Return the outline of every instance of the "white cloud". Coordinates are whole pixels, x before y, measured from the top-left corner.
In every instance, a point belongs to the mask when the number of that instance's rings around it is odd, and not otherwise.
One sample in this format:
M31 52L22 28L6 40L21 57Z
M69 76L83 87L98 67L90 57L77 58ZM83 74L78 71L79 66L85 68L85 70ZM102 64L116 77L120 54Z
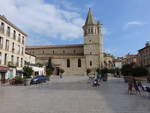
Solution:
M45 4L44 0L0 0L0 14L3 15L3 14L10 20L15 24L20 27L25 31L26 31L31 39L30 34L42 35L44 37L42 38L47 37L51 38L52 37L57 39L66 40L72 40L78 38L82 36L82 26L84 22L84 20L82 19L80 14L76 11L67 10L56 7L54 4L46 3Z
M124 29L126 29L130 27L131 26L141 26L145 24L144 22L138 21L129 21L131 22L127 22L124 27Z

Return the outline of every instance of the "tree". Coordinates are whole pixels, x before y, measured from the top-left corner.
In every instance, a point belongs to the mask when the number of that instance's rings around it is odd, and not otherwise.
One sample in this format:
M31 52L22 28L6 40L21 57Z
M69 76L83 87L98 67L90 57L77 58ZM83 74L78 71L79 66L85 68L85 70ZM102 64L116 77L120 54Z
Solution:
M98 74L101 74L101 69L99 68L97 68L96 71Z
M148 71L145 67L137 66L134 64L127 64L123 65L123 66L121 70L122 74L125 76L136 76L134 77L147 76L148 75Z
M51 58L49 58L48 63L46 67L46 75L48 76L52 75L54 69L52 65Z
M101 70L103 81L107 81L108 75L107 77L107 73L110 71L106 68L105 68L101 69Z
M88 69L86 70L87 74L88 75L91 71L92 70Z
M23 68L23 76L26 78L31 78L31 76L33 72L32 68L27 66L26 66L24 67Z
M62 73L64 73L64 69L60 69L60 73L64 74Z
M36 66L41 67L43 67L43 64L39 63L36 63Z
M122 66L121 73L125 76L126 76L132 75L133 64L126 64Z
M110 71L106 68L102 68L104 69L101 69L101 73L104 75L108 73Z
M145 76L149 75L148 74L148 70L146 68L139 66L135 67L132 69L132 75L136 77Z

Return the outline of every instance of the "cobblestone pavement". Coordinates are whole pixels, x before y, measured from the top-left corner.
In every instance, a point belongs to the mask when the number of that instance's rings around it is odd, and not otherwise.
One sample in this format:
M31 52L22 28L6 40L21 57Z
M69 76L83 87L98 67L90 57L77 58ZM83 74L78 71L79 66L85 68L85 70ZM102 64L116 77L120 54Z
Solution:
M62 79L61 79L57 77L53 77L51 81L49 83L39 84L41 85L25 86L1 86L0 89L0 113L150 113L150 97L146 96L128 95L127 92L127 87L123 80L119 79L110 78L107 82L103 82L99 88L94 88L89 84L87 82L87 78L85 77L75 77L71 76L73 77L66 77Z

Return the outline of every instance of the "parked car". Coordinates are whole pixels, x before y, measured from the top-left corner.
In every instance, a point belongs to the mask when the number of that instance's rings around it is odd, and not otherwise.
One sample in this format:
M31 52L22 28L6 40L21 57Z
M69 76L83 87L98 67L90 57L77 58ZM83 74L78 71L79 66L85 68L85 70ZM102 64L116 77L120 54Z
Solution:
M48 78L46 76L42 75L37 75L39 76L36 76L32 78L30 84L32 85L33 84L37 84L41 83L46 82Z

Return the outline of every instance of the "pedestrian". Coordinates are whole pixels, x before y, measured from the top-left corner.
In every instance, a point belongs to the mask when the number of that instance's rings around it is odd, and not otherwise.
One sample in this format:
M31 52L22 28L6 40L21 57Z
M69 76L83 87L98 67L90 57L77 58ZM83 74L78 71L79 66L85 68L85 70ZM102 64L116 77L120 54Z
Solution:
M134 77L133 82L134 88L137 94L138 93L141 95L137 82L135 78Z
M134 77L130 76L128 78L128 93L131 94L132 94L133 82L133 78Z

